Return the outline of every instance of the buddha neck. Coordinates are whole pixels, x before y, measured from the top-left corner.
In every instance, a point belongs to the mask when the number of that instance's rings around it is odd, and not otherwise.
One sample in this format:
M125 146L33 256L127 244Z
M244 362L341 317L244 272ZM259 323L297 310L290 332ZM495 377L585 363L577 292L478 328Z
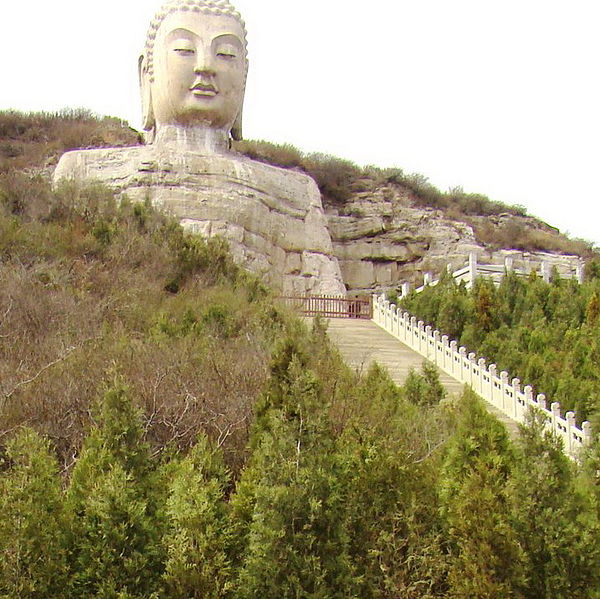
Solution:
M228 133L224 130L212 128L205 126L191 126L187 127L178 125L162 125L158 127L153 141L153 145L159 148L164 148L181 152L192 152L204 155L221 154L229 153L230 147L230 142Z

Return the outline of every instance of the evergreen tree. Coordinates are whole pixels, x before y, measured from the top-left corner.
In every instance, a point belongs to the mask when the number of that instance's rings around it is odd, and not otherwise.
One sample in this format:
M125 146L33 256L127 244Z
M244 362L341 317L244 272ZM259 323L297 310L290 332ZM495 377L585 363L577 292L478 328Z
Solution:
M518 597L524 579L523 555L511 521L511 498L508 487L514 460L507 434L504 428L494 417L489 415L478 396L467 390L462 397L455 436L450 440L441 473L440 492L442 515L446 526L450 549L449 586L448 597L489 599Z
M527 558L528 574L524 595L527 599L581 599L600 596L600 528L591 495L583 488L578 487L574 474L575 466L564 454L561 441L551 432L545 429L545 418L542 413L531 411L527 417L526 425L522 427L518 443L518 461L511 487L515 497L514 503L516 528Z
M189 454L176 466L167 503L168 529L164 539L167 558L163 579L164 595L167 599L219 599L226 596L230 587L231 567L227 551L231 540L224 494L229 479L218 450L211 448L207 438L202 436Z
M8 444L4 456L0 455L0 597L8 599L40 599L68 597L65 587L67 579L67 566L65 548L65 522L57 461L51 454L48 443L31 430L25 428Z
M234 596L241 599L249 598L274 599L304 597L308 599L353 597L352 585L342 522L343 495L339 488L339 469L331 436L326 424L326 407L320 406L319 385L312 373L302 368L294 353L286 350L274 360L273 381L263 404L261 417L253 433L254 453L233 499L234 530L244 538L237 540L238 578Z
M99 423L85 441L81 456L74 469L68 493L68 504L71 520L70 535L71 565L73 573L73 597L106 599L119 597L119 599L148 598L156 592L162 569L162 558L159 541L162 528L157 509L153 475L147 447L144 443L140 415L129 399L126 388L118 378L103 396L98 417Z

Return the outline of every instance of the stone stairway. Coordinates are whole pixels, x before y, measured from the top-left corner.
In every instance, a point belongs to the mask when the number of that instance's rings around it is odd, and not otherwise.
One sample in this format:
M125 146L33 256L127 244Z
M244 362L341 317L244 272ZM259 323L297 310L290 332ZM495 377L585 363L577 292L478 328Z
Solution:
M411 369L419 371L423 362L424 358L370 320L338 318L328 320L328 333L330 338L337 346L348 365L360 372L367 370L372 363L376 362L387 369L391 377L398 385L402 384ZM442 371L438 371L442 383L449 395L459 395L463 390L463 384ZM495 407L486 402L489 411L505 425L510 435L514 437L518 434L518 425Z

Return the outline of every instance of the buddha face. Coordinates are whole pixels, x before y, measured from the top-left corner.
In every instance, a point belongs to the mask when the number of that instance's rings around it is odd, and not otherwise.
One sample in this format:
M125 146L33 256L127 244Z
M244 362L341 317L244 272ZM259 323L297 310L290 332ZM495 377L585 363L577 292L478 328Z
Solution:
M240 23L233 17L226 15L209 15L188 11L177 11L167 15L159 28L154 45L154 82L149 82L154 120L159 125L202 125L212 128L230 130L242 107L247 67L244 41L244 32Z

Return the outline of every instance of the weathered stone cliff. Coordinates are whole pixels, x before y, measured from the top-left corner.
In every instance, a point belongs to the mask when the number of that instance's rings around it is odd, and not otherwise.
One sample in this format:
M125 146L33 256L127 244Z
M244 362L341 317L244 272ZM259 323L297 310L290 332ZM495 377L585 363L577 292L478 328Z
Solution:
M420 205L414 193L400 185L363 179L360 186L361 191L356 191L341 205L330 202L324 205L335 252L340 264L344 281L350 293L370 292L374 290L394 288L406 280L420 284L425 271L438 274L450 264L454 269L463 266L471 252L476 252L481 262L502 264L507 255L520 263L532 265L544 261L562 271L573 271L580 261L579 256L541 251L514 251L510 238L502 241L499 232L509 230L537 231L551 237L559 234L556 230L534 218L509 214L471 217L469 224L441 210ZM483 228L493 237L495 229L498 233L495 243L485 243L477 238L476 229Z

